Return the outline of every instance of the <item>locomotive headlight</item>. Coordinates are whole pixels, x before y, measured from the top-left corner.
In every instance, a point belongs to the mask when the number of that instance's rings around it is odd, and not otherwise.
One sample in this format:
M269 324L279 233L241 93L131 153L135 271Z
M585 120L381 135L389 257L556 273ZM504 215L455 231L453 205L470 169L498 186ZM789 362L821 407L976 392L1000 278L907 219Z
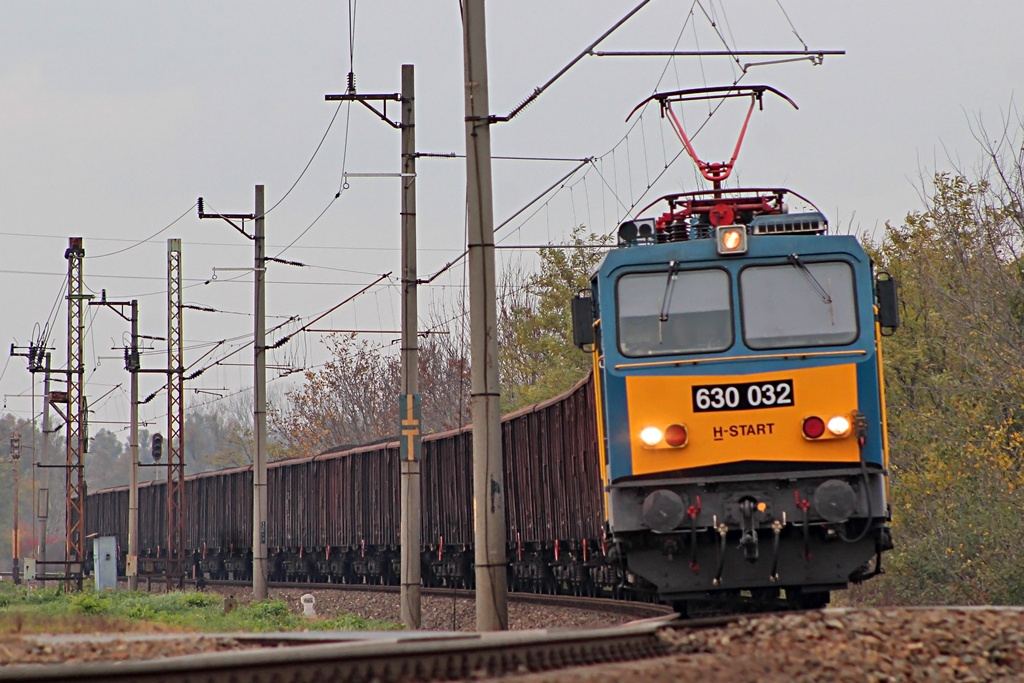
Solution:
M852 428L852 424L849 418L845 416L835 416L830 418L827 424L827 428L830 433L836 436L845 436L849 434Z
M640 433L640 439L645 445L653 447L661 441L663 436L662 431L656 427L650 426L643 429Z
M745 225L730 225L726 226L717 226L716 233L717 250L719 255L729 255L746 253L747 249L747 237Z

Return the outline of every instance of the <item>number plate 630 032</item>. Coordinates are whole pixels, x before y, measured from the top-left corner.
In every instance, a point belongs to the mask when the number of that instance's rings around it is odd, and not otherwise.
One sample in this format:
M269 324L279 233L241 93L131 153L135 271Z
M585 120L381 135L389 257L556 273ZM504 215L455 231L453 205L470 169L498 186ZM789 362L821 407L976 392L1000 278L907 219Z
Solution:
M707 385L696 385L692 387L693 412L729 411L794 406L793 382L789 379L755 382Z

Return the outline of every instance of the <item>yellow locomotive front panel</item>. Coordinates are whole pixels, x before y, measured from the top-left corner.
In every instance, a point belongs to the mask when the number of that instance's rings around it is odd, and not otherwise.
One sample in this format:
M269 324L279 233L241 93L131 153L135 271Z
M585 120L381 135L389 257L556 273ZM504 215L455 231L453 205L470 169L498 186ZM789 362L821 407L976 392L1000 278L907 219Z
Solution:
M859 463L860 457L857 433L858 404L856 367L853 363L746 375L713 376L699 375L629 375L625 379L634 476L749 461Z

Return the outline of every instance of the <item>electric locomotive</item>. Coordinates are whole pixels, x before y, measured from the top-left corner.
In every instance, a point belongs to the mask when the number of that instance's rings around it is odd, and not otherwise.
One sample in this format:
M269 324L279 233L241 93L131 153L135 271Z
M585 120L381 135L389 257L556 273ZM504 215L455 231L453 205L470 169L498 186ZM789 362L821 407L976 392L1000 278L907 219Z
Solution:
M829 234L826 217L804 198L784 188L724 189L722 183L736 157L729 163L700 165L714 189L665 196L666 211L657 216L626 221L618 229L618 248L611 251L593 277L591 288L573 301L574 341L593 354L607 531L611 539L610 553L631 573L654 585L662 600L695 612L709 603L734 608L818 607L828 603L831 592L882 572L882 553L892 547L889 529L888 463L881 338L899 326L895 281L875 268L855 237ZM704 90L669 93L664 99L708 94ZM752 102L769 88L754 86ZM676 130L697 161L680 125Z

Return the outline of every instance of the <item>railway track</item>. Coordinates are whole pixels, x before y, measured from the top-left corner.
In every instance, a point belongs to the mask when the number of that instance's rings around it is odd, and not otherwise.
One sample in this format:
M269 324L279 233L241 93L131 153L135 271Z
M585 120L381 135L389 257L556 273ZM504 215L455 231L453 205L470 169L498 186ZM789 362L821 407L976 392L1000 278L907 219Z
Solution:
M154 683L277 683L343 680L347 681L470 680L513 674L549 671L568 667L631 661L670 654L672 648L660 633L665 628L701 629L730 623L734 618L718 618L677 624L665 616L609 628L568 631L535 631L437 635L420 632L389 634L386 639L366 634L285 634L239 635L234 638L249 649L133 662L14 666L6 668L1 676L4 680L41 683L100 681Z

